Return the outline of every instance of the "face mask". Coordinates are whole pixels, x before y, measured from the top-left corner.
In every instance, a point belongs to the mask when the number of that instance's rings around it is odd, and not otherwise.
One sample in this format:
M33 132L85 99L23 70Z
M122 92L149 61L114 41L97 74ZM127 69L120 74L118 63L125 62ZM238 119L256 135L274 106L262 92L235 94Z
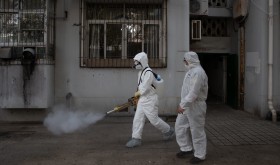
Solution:
M138 69L142 69L142 66L140 62L136 61L135 60L133 68Z
M141 64L139 64L135 66L135 69L142 69L142 68Z

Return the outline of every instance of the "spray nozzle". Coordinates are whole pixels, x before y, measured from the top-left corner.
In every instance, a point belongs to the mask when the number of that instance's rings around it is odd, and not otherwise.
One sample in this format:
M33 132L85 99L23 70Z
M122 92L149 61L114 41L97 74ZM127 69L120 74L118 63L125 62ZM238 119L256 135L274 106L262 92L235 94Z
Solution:
M158 73L156 79L158 81L162 80L161 79L161 77Z

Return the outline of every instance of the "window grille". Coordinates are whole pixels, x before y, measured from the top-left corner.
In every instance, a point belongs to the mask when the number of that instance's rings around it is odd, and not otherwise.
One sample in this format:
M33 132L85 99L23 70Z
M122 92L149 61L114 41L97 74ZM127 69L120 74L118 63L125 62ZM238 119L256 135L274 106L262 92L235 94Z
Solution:
M227 7L227 0L208 0L208 5L209 7L218 8L223 8Z
M166 12L165 1L154 0L146 1L148 0L120 1L114 0L98 1L101 3L91 0L82 0L82 34L81 47L82 45L81 54L81 67L107 67L120 68L131 67L135 55L143 51L147 53L149 60L149 65L152 67L166 67L166 48L165 44L166 34Z
M230 21L228 20L230 19L225 18L207 17L206 17L202 19L202 36L207 37L228 37L229 35L229 29L228 31L229 26L228 25Z
M4 49L9 48L10 50L12 60L6 60L0 59L0 64L21 64L21 60L22 56L24 50L30 48L34 50L36 62L38 64L46 64L53 63L54 55L54 19L55 13L54 4L55 0L0 0L0 49Z

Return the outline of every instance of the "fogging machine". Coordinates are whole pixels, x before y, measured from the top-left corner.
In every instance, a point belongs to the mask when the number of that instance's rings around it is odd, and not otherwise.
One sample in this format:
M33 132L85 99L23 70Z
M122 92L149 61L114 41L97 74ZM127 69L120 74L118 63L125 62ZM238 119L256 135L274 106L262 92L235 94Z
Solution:
M137 103L139 99L139 97L132 97L127 100L129 101L125 103L117 106L113 109L107 112L106 111L106 115L110 114L110 113L123 111L127 109L128 107L132 106L136 107Z

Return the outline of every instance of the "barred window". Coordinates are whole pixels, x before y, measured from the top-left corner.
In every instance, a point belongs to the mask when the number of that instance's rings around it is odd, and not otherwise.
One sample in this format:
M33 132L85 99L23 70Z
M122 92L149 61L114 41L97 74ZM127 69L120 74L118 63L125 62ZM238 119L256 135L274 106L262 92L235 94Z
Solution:
M209 7L218 8L223 8L227 7L227 0L208 0L208 5Z
M141 0L129 1L122 3L115 0L110 2L110 0L102 3L96 3L95 1L83 0L82 14L83 18L82 25L82 38L81 61L81 67L113 67L120 68L131 67L133 57L138 53L143 51L147 53L149 60L149 65L152 67L166 67L165 43L166 23L166 12L165 1L154 0L147 1Z
M204 17L206 18L202 18L202 36L209 37L227 37L231 34L229 34L230 30L227 28L230 28L229 23L230 25L230 20L228 18L210 17Z
M33 49L35 53L37 59L44 59L53 60L54 52L54 17L55 13L54 6L54 0L0 0L0 48L10 48L11 50L12 58L16 60L20 63L20 59L22 55L22 53L26 48ZM46 60L42 63L49 62L49 61ZM42 60L37 60L40 61L42 62Z

